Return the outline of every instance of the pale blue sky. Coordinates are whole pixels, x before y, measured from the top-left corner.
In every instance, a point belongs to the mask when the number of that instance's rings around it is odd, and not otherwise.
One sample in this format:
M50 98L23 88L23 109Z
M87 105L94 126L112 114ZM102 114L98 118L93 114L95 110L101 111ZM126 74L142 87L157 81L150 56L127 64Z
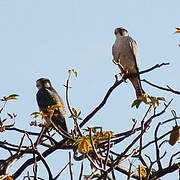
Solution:
M164 86L169 85L175 89L179 90L179 83L180 73L178 67L180 67L180 48L177 46L180 41L180 35L174 35L175 27L180 26L179 17L180 0L171 1L155 0L125 0L127 1L115 0L109 1L103 0L95 1L71 0L67 1L63 0L55 0L51 1L45 0L0 0L0 51L1 67L0 74L1 80L0 97L14 93L20 94L19 100L15 102L10 102L7 107L8 111L17 113L18 117L16 121L17 127L30 130L36 130L28 125L32 119L29 115L30 113L38 110L35 97L37 90L35 86L35 82L38 78L45 77L49 78L56 89L63 98L65 93L64 85L67 77L67 70L74 68L78 73L78 79L72 78L72 87L70 95L72 106L82 110L82 116L83 118L95 108L100 103L108 89L114 82L114 75L118 73L119 69L112 62L111 48L115 39L113 31L117 27L122 26L128 29L129 33L138 43L140 54L140 69L143 70L161 62L170 62L170 66L162 68L141 76L154 83ZM113 92L106 105L87 125L92 126L101 125L104 129L114 131L115 133L130 129L132 124L131 119L135 118L140 121L146 108L142 107L138 110L130 108L131 103L135 98L135 94L130 82L121 85ZM154 96L163 96L168 100L175 97L174 101L168 112L173 108L178 111L180 104L179 97L150 87L142 83L145 91ZM56 171L60 170L64 166L67 161L66 156L62 153L56 152L53 157L59 158L58 162L62 161ZM178 175L175 173L163 178L163 180ZM172 149L176 151L179 145L172 148L167 146L165 150ZM67 121L69 128L72 126L72 122L69 118ZM5 137L14 140L9 132ZM64 176L59 179L69 179L69 174ZM167 113L166 119L170 117L170 113ZM163 119L159 119L156 121L162 121Z

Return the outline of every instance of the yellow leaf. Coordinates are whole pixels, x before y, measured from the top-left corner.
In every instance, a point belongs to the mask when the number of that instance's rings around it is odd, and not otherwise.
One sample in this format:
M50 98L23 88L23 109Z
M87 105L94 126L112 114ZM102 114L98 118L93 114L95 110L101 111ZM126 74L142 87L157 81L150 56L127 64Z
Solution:
M58 104L51 106L51 109L55 110L56 109L60 108L60 107L64 108L64 105L62 104Z
M0 128L0 132L4 132L5 130L5 126L3 124Z
M73 68L72 71L75 76L76 77L77 77L77 73Z
M175 33L180 33L180 28L176 28L176 31L173 33L177 34Z
M0 180L14 180L13 176L5 175L0 175Z
M10 95L7 97L3 97L5 98L1 100L3 101L7 101L9 100L18 99L16 98L20 95L14 94Z
M44 118L48 117L48 114L42 112L42 111L40 112L35 112L31 113L31 116L35 116L32 118L36 118L40 116L41 116L42 119L46 119Z
M146 170L145 170L147 167L143 165L141 165L140 168L140 173L142 176L142 177L146 178L147 174Z
M143 169L141 169L140 174L143 175L141 176L145 178L147 176L147 172Z
M110 131L103 131L105 132L101 131L103 132L96 132L93 137L94 140L99 143L100 142L106 140L110 137L110 138L117 137Z
M72 108L72 110L74 114L74 116L78 117L77 116L77 112L75 108Z
M90 151L92 151L92 147L89 137L87 136L88 137L83 137L79 139L78 140L78 152L83 153L81 154L85 154L89 152Z

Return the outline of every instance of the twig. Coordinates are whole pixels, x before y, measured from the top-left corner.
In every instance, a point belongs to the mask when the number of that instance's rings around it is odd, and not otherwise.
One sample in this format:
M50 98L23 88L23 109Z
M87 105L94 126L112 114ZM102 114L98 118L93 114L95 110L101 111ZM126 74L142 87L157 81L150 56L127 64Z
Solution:
M157 133L159 128L161 124L162 123L158 123L157 127L156 128L154 133L155 141L156 153L156 157L159 171L161 168L162 170L162 165L160 161L160 153L158 144L157 139Z
M83 179L82 178L84 166L84 161L82 161L81 166L80 175L79 176L79 180Z
M110 134L108 134L108 142L107 151L104 163L104 169L106 169L108 159L110 151L111 146L110 141L111 137L110 139Z
M103 172L106 172L104 169L96 165L87 153L86 156L92 165L97 169Z
M169 162L169 166L173 165L172 164L173 158L179 154L180 154L180 151L178 151L178 152L172 155Z
M114 84L110 87L101 103L87 116L86 117L80 124L80 126L79 124L80 128L84 126L99 110L104 106L107 101L107 100L111 94L113 90L123 82L122 80L119 81L118 82L116 77ZM148 69L140 72L139 74L143 74L151 71L157 68L161 68L160 67L165 65L169 65L169 63L160 63L162 64L157 64L151 68Z
M122 163L126 161L132 157L133 155L137 153L137 152L140 148L138 145L131 153L122 160L119 162Z
M42 153L42 155L44 158L51 154L55 151L62 147L67 140L66 138L64 139L58 143L48 149ZM19 177L24 170L25 169L29 166L34 163L33 158L31 158L24 162L25 163L21 165L19 169L18 168L14 174L14 178L15 178ZM37 162L41 160L41 158L39 155L36 159Z
M178 168L179 170L180 163L176 163L171 166L167 166L169 167L164 168L161 170L159 170L155 172L151 175L150 176L149 180L150 178L150 180L157 179L165 175L173 172L177 170Z
M53 179L52 178L52 174L49 166L47 162L40 152L37 150L32 141L29 135L26 133L27 136L31 143L33 149L38 156L40 156L42 162L45 166L49 175L49 180ZM33 154L34 158L35 167L34 168L34 177L38 178L37 177L37 161L35 155L36 154Z
M34 179L37 179L37 163L35 153L36 149L30 137L27 133L25 133L27 136L31 144L33 151L34 149L33 155L34 165L33 165Z
M98 159L100 163L100 164L102 168L102 163L101 159L98 154L94 144L94 142L92 138L92 128L88 128L89 130L89 134L90 140L92 147L93 151Z
M71 156L71 152L69 152L69 168L71 180L73 180L73 176L72 167Z
M69 98L69 84L71 73L71 71L69 71L69 75L67 80L66 83L65 88L66 86L66 102L69 110L72 116L73 114L73 112L70 105ZM80 135L82 138L82 134L79 126L77 122L76 118L73 117L74 123L75 124Z
M119 82L115 81L115 83L111 86L113 87L110 87L101 103L84 119L80 124L81 125L79 125L81 129L95 114L104 106L107 101L107 100L111 94L113 90L123 82L122 80L118 81Z
M129 173L127 177L127 180L130 180L131 174L132 163L130 163L129 169Z
M159 89L163 90L174 93L175 94L180 95L180 91L177 91L170 88L167 88L161 87L150 82L144 79L142 80L140 80L150 85Z
M146 70L140 72L139 74L143 74L151 71L157 68L161 68L160 67L165 65L169 65L171 63L160 63L162 64L157 64L154 66Z
M18 152L16 153L19 153L22 147L22 144L24 140L25 136L25 133L21 139L21 141L18 148Z
M65 166L56 176L53 180L57 180L61 174L61 172L62 174L67 167L68 167L70 162L68 162Z

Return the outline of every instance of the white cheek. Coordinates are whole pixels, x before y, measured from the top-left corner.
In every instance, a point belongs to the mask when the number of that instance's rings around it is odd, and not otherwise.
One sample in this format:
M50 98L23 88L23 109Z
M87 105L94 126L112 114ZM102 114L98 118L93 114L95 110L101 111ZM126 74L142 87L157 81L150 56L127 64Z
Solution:
M46 83L45 86L47 88L48 88L52 86L48 83Z

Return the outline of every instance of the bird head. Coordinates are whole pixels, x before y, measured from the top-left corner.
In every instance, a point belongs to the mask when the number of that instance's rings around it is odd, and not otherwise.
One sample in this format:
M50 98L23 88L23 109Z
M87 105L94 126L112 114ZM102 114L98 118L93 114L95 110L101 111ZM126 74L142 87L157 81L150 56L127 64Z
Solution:
M116 28L114 32L114 34L117 36L115 37L120 36L128 36L128 32L125 28L121 27L120 28Z
M51 84L50 80L46 78L41 78L37 80L36 83L36 87L39 89L43 88L47 88L52 87Z

